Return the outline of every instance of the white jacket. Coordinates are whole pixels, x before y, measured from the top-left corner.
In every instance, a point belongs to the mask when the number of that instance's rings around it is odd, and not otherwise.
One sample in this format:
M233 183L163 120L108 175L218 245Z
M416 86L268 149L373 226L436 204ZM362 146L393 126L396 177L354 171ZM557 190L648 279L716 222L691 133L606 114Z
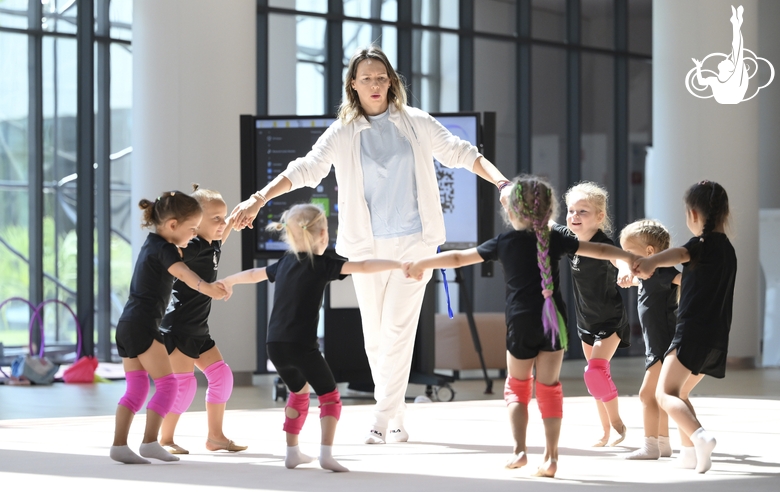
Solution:
M373 257L373 236L368 205L365 199L361 161L360 132L370 127L368 120L362 116L345 125L338 119L321 136L307 155L291 162L281 174L291 181L293 190L304 186L315 187L326 177L333 164L339 192L338 199L339 224L336 245L336 253L353 260ZM434 157L447 168L459 167L471 170L476 159L481 156L476 146L453 135L442 125L426 112L405 105L402 112L390 103L390 119L411 145L414 154L418 205L422 226L422 240L426 245L437 246L445 242L445 229L437 178L433 161Z

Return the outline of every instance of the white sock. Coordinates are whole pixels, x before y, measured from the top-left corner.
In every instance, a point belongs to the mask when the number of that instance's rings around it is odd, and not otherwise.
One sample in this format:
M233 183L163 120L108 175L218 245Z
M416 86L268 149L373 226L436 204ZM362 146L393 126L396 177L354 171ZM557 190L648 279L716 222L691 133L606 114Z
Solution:
M645 437L642 447L627 455L625 459L632 460L657 460L660 456L660 452L658 438L654 437Z
M716 439L701 427L690 436L694 446L697 462L695 468L698 473L704 473L711 468L711 456L716 444Z
M670 442L669 436L658 436L658 444L660 453L660 457L671 457L673 453Z
M675 461L675 467L683 469L695 469L697 461L695 450L693 446L690 447L686 446L681 446L680 451L676 460Z
M386 435L386 429L379 429L374 427L369 430L364 443L368 444L384 444Z
M139 454L144 457L157 459L162 461L173 462L181 460L178 456L173 455L168 452L156 441L148 443L141 443L139 450Z
M405 429L402 424L400 424L388 430L388 434L387 436L388 440L396 442L407 442L409 438L409 434Z
M126 445L122 446L111 446L110 451L110 457L115 461L127 464L150 464L151 462L142 458L136 454Z
M286 455L284 463L286 468L292 469L296 467L301 464L305 464L310 463L315 460L314 458L302 453L297 445L295 446L287 446L286 451Z
M327 469L336 472L348 472L349 470L343 466L334 459L332 455L332 446L321 445L320 452L319 461L320 465L323 469Z

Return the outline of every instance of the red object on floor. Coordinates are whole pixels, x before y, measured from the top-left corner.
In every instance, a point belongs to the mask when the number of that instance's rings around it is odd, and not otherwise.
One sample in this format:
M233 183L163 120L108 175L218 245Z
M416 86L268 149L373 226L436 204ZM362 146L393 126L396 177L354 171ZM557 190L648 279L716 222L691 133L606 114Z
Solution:
M63 372L63 380L67 383L93 383L98 362L96 358L92 356L84 356Z

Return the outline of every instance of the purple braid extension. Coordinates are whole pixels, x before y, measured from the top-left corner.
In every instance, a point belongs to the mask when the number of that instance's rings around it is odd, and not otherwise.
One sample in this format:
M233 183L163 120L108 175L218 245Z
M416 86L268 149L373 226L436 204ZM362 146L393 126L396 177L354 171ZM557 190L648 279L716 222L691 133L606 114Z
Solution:
M567 338L563 324L563 320L559 313L552 297L554 290L549 254L550 231L547 224L552 210L548 207L542 214L539 201L540 185L537 181L534 188L533 226L537 239L537 252L538 266L540 271L542 292L544 299L542 318L545 335L551 339L553 348L555 348L557 338L562 349L567 349ZM549 196L550 192L548 187L547 191Z

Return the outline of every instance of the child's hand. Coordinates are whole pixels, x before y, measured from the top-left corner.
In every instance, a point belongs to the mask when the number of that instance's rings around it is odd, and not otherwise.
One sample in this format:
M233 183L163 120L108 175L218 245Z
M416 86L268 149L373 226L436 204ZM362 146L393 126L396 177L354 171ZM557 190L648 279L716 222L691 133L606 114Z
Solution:
M206 295L215 299L219 300L224 298L227 296L227 292L224 286L217 282L212 283L203 283L201 286L201 292Z
M635 278L630 271L625 271L621 270L618 274L617 281L618 286L625 288L629 288L637 284L634 283Z
M637 257L634 261L631 268L632 274L642 279L649 278L653 274L655 270L655 266L652 261L648 258Z
M219 280L214 283L222 287L226 292L226 294L223 300L227 301L232 295L233 291L233 287L230 283L223 280Z
M406 278L412 278L418 281L422 280L424 271L424 269L418 267L415 262L405 262L403 265L403 271Z

